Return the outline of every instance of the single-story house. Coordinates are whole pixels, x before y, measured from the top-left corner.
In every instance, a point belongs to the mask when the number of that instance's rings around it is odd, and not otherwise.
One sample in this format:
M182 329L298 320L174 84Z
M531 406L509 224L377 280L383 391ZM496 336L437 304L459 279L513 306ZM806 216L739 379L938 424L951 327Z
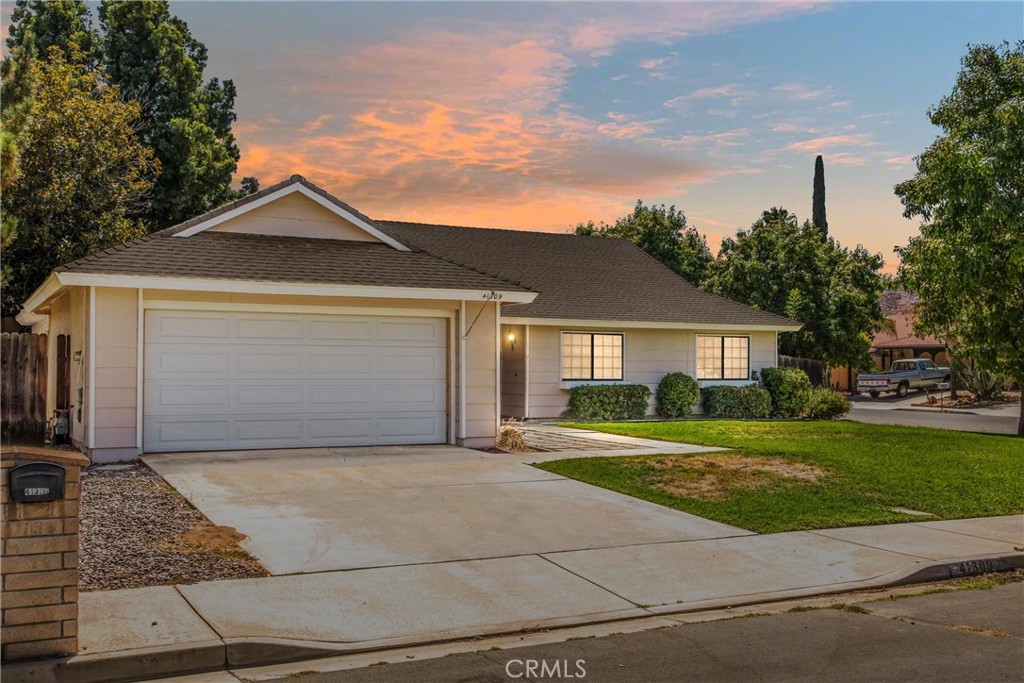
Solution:
M796 322L700 291L626 240L373 220L299 176L292 178L174 227L58 267L24 305L18 321L50 336L48 410L70 409L71 441L97 461L127 460L146 452L441 443L493 446L502 416L555 418L565 409L570 387L590 383L643 383L654 389L664 373L683 370L705 385L749 383L752 372L776 364L778 332L798 329Z

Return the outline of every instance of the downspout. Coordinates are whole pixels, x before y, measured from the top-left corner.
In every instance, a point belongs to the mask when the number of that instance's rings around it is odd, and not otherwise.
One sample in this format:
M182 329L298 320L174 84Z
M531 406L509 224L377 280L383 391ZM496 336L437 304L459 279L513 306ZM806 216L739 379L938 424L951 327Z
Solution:
M137 291L137 367L136 380L137 384L136 391L136 443L138 455L143 455L143 413L144 407L143 403L144 361L144 290L140 287Z
M87 443L90 451L95 448L95 432L96 428L95 419L96 412L95 399L95 351L96 345L95 341L96 331L96 295L95 286L89 286L89 303L88 307L89 315L88 340L88 407L88 434Z
M496 363L495 374L495 438L500 433L501 425L501 351L502 347L500 302L495 301L495 359Z
M530 393L530 325L524 325L524 391L523 418L528 420L530 413L529 407Z
M466 424L466 412L467 408L466 389L466 301L462 299L459 319L460 323L459 348L459 439L464 441L467 433Z

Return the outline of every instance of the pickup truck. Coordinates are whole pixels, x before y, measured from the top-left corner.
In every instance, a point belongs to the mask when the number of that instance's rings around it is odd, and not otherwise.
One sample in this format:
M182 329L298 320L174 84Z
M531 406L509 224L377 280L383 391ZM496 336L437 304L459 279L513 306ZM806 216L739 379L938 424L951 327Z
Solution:
M887 372L872 374L860 374L857 379L857 391L868 392L873 399L885 392L895 392L898 397L905 397L910 390L934 387L940 383L950 381L950 368L936 366L930 359L919 359L896 360Z

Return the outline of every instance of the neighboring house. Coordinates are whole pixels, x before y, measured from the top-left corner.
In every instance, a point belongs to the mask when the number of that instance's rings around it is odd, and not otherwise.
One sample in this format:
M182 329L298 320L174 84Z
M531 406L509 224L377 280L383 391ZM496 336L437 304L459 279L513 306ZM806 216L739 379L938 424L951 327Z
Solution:
M626 241L596 237L374 221L300 177L292 178L180 225L57 268L25 304L18 321L51 335L47 410L71 404L71 441L98 461L129 459L145 452L435 443L493 445L501 415L535 418L557 417L566 406L569 387L588 383L643 383L653 388L665 373L682 370L706 384L749 383L751 372L776 364L778 332L799 329L798 323L700 291Z
M881 297L882 312L891 324L888 329L880 331L874 335L870 354L878 369L882 371L887 371L895 360L914 358L927 358L940 366L949 366L946 343L931 336L920 336L914 332L917 315L915 309L917 296L901 290L886 290ZM845 391L855 389L857 372L844 366L831 369L831 383L834 388Z

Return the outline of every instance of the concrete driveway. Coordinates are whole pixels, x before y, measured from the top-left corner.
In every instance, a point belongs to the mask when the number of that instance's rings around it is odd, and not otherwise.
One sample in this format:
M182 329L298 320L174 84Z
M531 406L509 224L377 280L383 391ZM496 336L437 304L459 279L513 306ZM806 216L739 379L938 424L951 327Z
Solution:
M746 531L547 473L525 464L529 456L494 455L454 446L315 449L147 455L144 460L216 524L232 526L249 537L242 544L274 575L520 556L579 550L749 535Z

